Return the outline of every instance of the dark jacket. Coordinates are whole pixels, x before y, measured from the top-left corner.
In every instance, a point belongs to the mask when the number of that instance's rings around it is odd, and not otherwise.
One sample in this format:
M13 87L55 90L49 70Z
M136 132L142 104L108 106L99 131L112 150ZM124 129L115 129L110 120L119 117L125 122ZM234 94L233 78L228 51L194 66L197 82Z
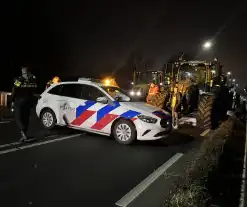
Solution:
M12 102L14 102L17 100L21 99L32 100L36 91L37 86L36 81L36 77L30 73L29 73L26 79L22 76L18 77L15 81L12 90Z

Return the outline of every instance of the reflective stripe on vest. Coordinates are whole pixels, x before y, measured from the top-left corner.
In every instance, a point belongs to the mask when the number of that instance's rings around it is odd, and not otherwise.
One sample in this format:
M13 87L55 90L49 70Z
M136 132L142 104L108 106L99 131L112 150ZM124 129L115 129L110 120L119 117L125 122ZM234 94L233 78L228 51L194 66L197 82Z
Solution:
M152 87L150 87L149 91L149 95L156 95L158 92L158 87L156 86Z

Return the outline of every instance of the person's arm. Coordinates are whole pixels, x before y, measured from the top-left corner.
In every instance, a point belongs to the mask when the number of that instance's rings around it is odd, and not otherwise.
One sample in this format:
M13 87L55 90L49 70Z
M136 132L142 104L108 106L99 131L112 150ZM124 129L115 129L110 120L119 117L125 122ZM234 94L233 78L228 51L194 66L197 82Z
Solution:
M18 79L17 78L14 82L12 89L11 100L11 102L14 102L16 97L16 88L20 87L21 85L21 81Z
M16 92L16 87L14 86L12 87L11 100L11 107L13 107L13 103L15 102Z

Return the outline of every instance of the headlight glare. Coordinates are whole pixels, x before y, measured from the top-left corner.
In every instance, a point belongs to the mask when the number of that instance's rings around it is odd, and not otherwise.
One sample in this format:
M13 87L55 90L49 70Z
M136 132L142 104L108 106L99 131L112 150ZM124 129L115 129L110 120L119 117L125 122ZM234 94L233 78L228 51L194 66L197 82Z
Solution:
M133 96L135 95L135 92L134 91L130 91L130 95Z

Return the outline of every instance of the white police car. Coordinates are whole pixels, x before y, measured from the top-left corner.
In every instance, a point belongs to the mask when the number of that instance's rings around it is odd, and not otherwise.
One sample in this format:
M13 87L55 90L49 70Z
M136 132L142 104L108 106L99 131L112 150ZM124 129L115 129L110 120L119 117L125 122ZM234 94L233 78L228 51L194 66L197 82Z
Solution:
M171 117L169 113L165 111L142 102L132 102L131 98L124 91L119 88L111 86L107 86L99 82L88 79L81 78L76 82L62 82L52 85L41 94L36 107L36 112L42 123L45 128L50 129L56 125L65 126L99 134L110 136L112 135L119 143L125 144L129 144L136 140L154 140L163 138L170 134L172 128L171 123Z

